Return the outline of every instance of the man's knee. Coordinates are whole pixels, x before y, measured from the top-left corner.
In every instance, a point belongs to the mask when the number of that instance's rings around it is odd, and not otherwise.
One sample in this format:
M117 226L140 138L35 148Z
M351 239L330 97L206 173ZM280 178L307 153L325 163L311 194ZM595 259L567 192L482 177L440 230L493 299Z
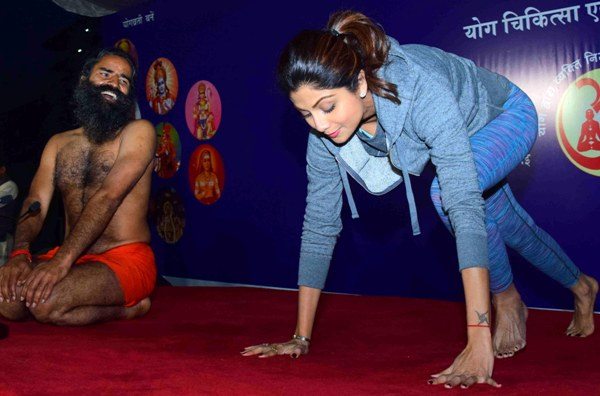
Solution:
M23 303L17 302L4 302L0 304L0 317L1 317L7 320L14 321L21 321L25 320L30 317L28 312Z
M30 307L29 310L30 312L36 320L42 323L47 323L59 325L64 324L62 319L67 309L63 304L58 303L56 299L51 299L44 303L40 303L34 307Z

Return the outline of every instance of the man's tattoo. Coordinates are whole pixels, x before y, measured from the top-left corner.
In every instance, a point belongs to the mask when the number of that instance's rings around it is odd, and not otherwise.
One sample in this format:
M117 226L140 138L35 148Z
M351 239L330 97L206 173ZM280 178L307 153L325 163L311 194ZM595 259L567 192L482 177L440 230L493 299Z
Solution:
M478 324L488 324L489 326L489 322L488 315L489 311L487 311L484 313L480 313L477 311L475 311L478 317Z

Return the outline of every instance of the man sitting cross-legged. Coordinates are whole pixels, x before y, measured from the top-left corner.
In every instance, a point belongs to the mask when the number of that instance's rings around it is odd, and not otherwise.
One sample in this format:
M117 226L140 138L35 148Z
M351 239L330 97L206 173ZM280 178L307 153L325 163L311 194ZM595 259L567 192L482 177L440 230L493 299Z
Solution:
M116 319L132 318L145 314L151 306L149 296L155 286L156 272L153 253L149 245L150 233L146 218L156 140L153 125L144 120L134 120L134 87L135 69L128 55L120 50L110 48L86 62L74 93L75 115L82 127L55 135L47 143L22 210L23 219L16 228L15 247L7 264L0 268L0 315L11 320L34 318L38 321L60 325L80 325ZM28 248L42 227L55 187L59 190L65 208L66 236L63 244L43 255L32 258ZM39 206L39 211L27 211L33 206Z

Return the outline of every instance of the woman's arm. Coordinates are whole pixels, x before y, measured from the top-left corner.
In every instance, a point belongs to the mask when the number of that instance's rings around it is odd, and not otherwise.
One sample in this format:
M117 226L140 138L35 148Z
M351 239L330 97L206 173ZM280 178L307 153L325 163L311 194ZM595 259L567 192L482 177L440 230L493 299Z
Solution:
M257 355L261 358L269 357L277 355L290 355L292 358L296 358L303 354L307 354L309 350L313 326L321 290L304 286L300 286L299 290L298 313L296 330L289 341L282 343L268 343L251 346L244 349L241 353L244 356L250 356Z
M498 386L491 377L494 359L491 341L490 322L490 307L487 238L485 223L484 203L465 121L458 102L454 96L448 82L438 76L422 82L415 92L416 99L412 110L411 121L419 137L430 149L431 160L435 166L442 194L443 208L448 214L456 240L457 254L462 277L466 303L468 344L449 368L432 376L431 384L444 384L450 387L458 385L467 387L474 383L487 383L494 386Z
M313 327L320 294L325 282L335 244L342 227L340 214L342 205L342 183L339 169L336 160L316 135L310 134L307 152L307 173L308 179L307 202L303 226L299 268L299 294L297 323L294 336L290 341L283 343L255 345L247 348L241 353L245 356L258 355L260 357L268 357L280 354L288 354L295 357L308 352Z
M310 339L312 335L312 331L317 308L321 292L322 290L305 286L299 286L299 297L298 308L297 323L295 335L306 337Z
M464 389L476 383L484 383L496 387L501 387L492 377L494 362L490 324L491 320L490 309L488 269L474 267L461 271L465 293L468 343L466 347L456 358L451 366L438 374L432 375L429 384L443 384L448 388L460 385Z

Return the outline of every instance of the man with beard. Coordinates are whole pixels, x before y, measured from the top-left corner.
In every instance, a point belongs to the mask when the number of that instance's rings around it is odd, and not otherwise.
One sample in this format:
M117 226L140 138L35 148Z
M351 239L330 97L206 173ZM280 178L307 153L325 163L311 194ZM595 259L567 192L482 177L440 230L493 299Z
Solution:
M118 49L111 47L86 63L74 95L75 115L82 127L55 135L47 143L20 215L24 218L16 228L15 246L6 265L0 268L0 313L5 319L16 320L34 318L38 321L60 325L82 325L102 321L133 318L145 314L151 306L149 296L155 286L156 272L153 253L149 246L150 234L146 219L156 138L153 125L144 120L134 120L134 85L135 69L129 55ZM63 244L40 256L32 257L28 248L41 229L55 188L59 190L65 207L66 235Z

